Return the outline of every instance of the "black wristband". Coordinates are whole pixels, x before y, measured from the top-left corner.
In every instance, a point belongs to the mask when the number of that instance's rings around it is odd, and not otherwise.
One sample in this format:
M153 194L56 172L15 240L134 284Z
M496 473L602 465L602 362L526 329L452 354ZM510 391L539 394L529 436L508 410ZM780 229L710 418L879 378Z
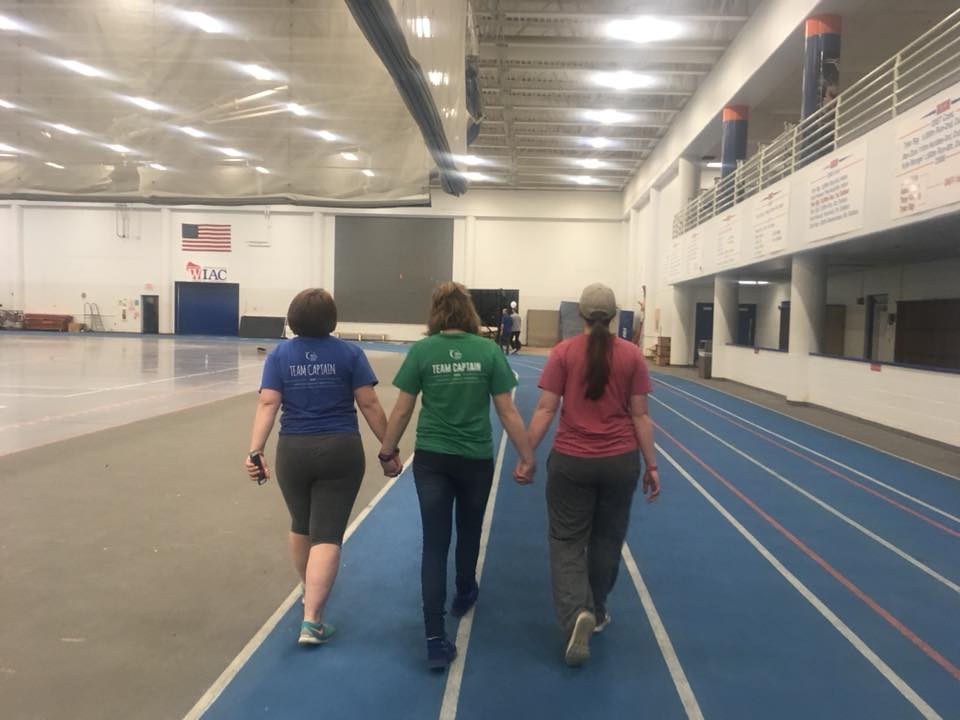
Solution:
M399 447L390 455L386 456L382 453L378 453L378 460L383 463L391 461L399 456Z

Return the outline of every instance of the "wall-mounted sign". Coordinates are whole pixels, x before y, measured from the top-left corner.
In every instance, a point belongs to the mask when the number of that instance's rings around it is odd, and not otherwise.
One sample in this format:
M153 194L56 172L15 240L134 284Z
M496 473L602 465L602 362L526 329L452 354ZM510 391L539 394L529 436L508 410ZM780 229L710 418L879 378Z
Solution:
M960 83L944 93L934 97L899 116L896 123L896 178L893 201L893 217L898 218L960 201Z
M716 264L719 269L737 264L740 259L740 246L742 231L742 212L739 208L727 212L720 216L717 226Z
M218 267L202 266L189 260L186 265L187 272L191 280L205 282L224 282L228 279L227 268L223 267Z
M830 155L812 162L811 178L808 185L807 221L807 242L813 242L859 229L864 223L865 174L866 152L865 146L862 142L854 145L842 147Z
M762 191L753 199L752 214L752 234L750 252L751 258L758 258L777 253L786 249L789 218L789 183L782 181Z

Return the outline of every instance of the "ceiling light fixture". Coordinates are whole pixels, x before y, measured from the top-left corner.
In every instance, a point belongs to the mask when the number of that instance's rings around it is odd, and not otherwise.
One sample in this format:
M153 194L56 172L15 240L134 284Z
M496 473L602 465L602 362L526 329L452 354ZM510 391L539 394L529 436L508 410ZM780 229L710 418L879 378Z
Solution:
M432 23L429 17L416 17L408 20L408 22L417 37L422 38L429 38L433 37Z
M482 173L476 172L467 172L463 174L468 180L476 182L489 181L490 177Z
M58 163L48 161L44 163L44 165L57 169L65 169L63 165L57 164Z
M0 153L0 158L10 158L17 157L17 154L13 153Z
M74 60L59 59L58 62L68 69L76 73L89 77L100 77L104 75L103 71L81 62Z
M177 127L183 133L195 138L202 138L207 137L207 134L192 127L187 126Z
M268 81L271 80L276 79L277 75L272 71L256 64L245 64L240 67L244 72L258 80Z
M167 167L159 163L151 163L150 162L149 167L155 170L162 171L166 171Z
M58 130L67 134L74 135L80 134L80 131L70 126L58 123L51 126Z
M429 71L428 76L429 80L432 85L436 86L445 85L443 86L449 85L450 80L449 78L449 74L441 71Z
M595 178L591 176L573 176L573 181L581 185L588 185L597 182Z
M226 31L226 26L223 22L204 13L195 11L181 12L181 17L190 24L208 33L214 34Z
M330 142L337 140L337 136L333 133L326 130L319 130L316 134L325 141Z
M243 157L243 153L241 151L234 148L226 147L219 147L218 150L225 155L232 158L239 158Z
M485 164L485 160L475 155L467 155L461 156L457 159L466 165L471 166Z
M600 110L590 110L586 112L586 118L599 122L603 124L612 124L624 122L630 119L630 115L611 108Z
M620 90L625 90L651 87L655 84L655 80L650 76L624 70L613 72L598 72L593 75L593 80L595 84Z
M362 172L365 176L370 177L374 177L375 175L374 171L373 171L369 169L363 169Z
M296 103L291 102L286 104L286 109L290 112L298 116L305 116L309 113L304 107Z
M14 104L2 99L0 99L0 107L4 108L5 109L15 109L16 107Z
M0 15L0 30L11 31L25 31L25 26L8 16Z
M0 151L7 153L13 153L15 154L19 152L17 149L9 145L0 142Z
M123 154L128 154L134 152L129 148L120 144L106 144L106 147L115 152Z
M672 21L646 16L632 18L613 20L606 25L606 34L610 37L617 39L630 41L636 43L649 43L670 40L679 36L683 32L680 24Z
M45 130L41 130L41 134L45 137L49 139L52 139L52 135L49 131Z
M255 168L256 172L257 172L261 174L270 174L270 170L264 167L260 166L256 166Z
M752 286L764 286L769 284L769 281L749 280L739 280L738 283L739 285Z
M600 168L603 164L600 160L591 158L592 159L580 159L575 162L585 168L591 169L595 169Z
M358 161L359 159L355 153L351 152L342 152L340 154L343 159L350 161Z
M606 138L600 137L595 138L591 138L588 142L591 146L597 149L602 149L607 147L612 144L610 140Z
M706 163L706 167L710 169L721 169L723 166L722 162L714 161Z
M158 103L147 98L141 97L126 97L127 101L144 109L150 111L162 110L162 106Z

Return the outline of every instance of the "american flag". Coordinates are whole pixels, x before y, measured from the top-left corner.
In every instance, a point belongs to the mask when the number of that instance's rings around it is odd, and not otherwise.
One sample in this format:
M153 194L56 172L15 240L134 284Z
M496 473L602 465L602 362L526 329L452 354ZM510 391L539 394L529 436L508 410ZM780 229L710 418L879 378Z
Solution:
M182 251L215 252L231 252L231 226L224 224L182 224Z

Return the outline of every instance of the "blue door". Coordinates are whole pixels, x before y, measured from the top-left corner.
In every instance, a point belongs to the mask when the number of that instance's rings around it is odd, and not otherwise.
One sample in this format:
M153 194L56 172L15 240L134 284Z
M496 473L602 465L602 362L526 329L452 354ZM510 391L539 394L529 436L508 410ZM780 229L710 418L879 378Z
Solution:
M634 315L634 311L628 310L620 310L618 328L618 335L619 337L628 341L632 341L633 337Z
M175 286L175 330L176 334L195 335L237 336L239 324L239 284L227 283L177 282Z

